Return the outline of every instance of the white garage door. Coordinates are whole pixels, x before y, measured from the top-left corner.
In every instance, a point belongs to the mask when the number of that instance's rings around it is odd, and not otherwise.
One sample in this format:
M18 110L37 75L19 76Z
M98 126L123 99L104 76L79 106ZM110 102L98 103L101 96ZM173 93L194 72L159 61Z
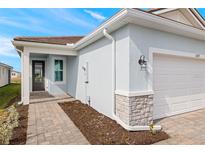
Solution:
M157 119L177 114L195 110L202 108L205 108L205 60L196 59L192 58L186 58L174 56L164 55L158 54L154 54L153 58L153 72L154 84L153 82L154 90L154 119Z

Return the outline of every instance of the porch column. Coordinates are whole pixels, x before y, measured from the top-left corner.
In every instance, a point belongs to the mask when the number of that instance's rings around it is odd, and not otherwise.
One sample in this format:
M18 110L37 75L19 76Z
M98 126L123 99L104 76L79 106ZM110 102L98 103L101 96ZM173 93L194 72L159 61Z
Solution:
M21 52L21 101L23 104L24 96L24 91L23 88L24 90L23 77L24 77L23 68L24 64L23 63L23 52Z
M22 63L23 65L22 67L23 69L22 77L23 75L22 82L23 80L22 85L23 85L22 89L23 95L22 94L23 98L23 103L24 105L29 104L30 91L29 88L29 63L30 59L29 56L29 52L25 50L23 53L22 58L23 63Z

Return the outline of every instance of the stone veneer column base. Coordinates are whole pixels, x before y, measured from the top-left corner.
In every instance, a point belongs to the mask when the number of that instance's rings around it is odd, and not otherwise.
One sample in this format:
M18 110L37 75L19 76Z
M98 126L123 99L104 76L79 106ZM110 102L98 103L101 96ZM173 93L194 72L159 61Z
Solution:
M116 98L116 116L122 121L126 124L130 126L148 126L153 123L153 95L134 96L125 96L116 94L115 96Z

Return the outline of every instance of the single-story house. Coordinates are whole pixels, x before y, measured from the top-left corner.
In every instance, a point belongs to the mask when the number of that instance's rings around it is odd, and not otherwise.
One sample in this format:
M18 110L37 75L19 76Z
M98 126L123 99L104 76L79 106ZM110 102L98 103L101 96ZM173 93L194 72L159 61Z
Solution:
M21 77L21 73L17 71L13 70L11 72L11 79L20 78Z
M21 81L21 72L14 70L12 70L11 73L11 83L20 83Z
M11 78L10 73L12 69L12 67L6 64L2 63L0 63L0 87L2 87L6 85L10 84Z
M29 93L33 91L46 91L53 95L59 95L64 93L68 93L72 96L91 106L98 111L115 120L125 128L129 130L147 130L154 120L174 115L199 109L205 108L205 23L203 17L198 13L196 9L188 8L173 8L171 9L152 9L148 11L144 11L139 9L123 9L99 26L92 32L86 36L44 37L15 37L12 42L21 57L22 73L22 102L29 105Z

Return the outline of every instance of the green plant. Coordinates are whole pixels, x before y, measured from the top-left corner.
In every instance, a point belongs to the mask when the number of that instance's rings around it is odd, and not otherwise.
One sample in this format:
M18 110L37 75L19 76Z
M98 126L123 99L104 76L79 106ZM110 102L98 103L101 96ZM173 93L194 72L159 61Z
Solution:
M13 105L3 110L0 110L0 144L9 144L9 140L10 140L12 136L12 132L14 128L18 126L18 116L19 118L18 112L17 112L15 107Z
M150 132L154 135L158 132L155 130L154 129L154 124L150 124L149 126L150 128Z

